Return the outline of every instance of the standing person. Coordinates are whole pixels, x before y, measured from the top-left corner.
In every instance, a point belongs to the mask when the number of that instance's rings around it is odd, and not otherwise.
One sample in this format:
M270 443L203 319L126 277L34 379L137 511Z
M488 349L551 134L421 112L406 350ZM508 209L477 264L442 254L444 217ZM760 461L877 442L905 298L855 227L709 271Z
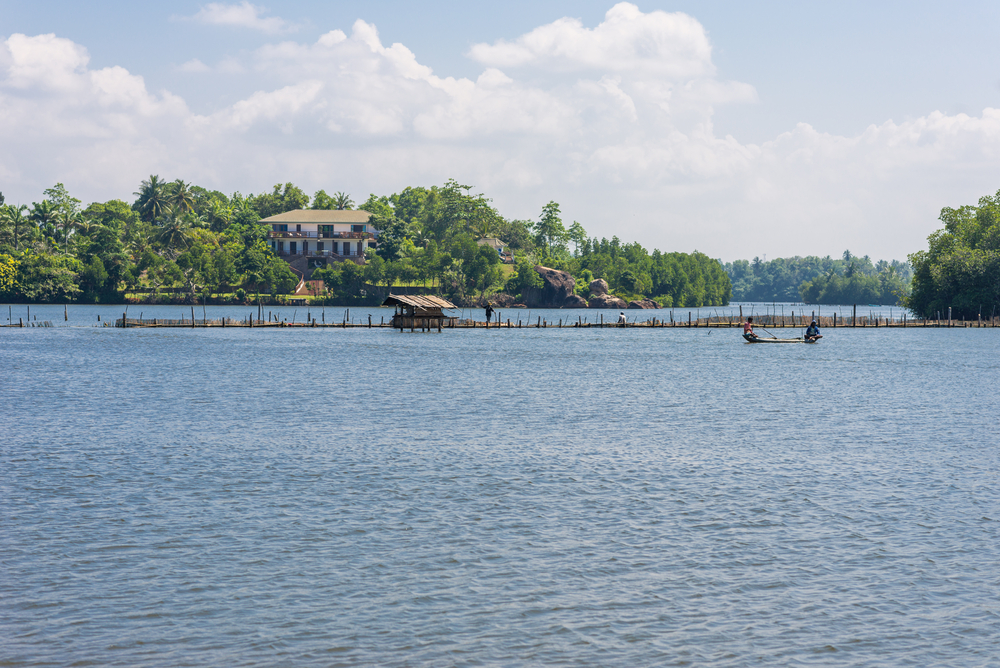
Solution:
M752 340L758 338L753 329L753 319L750 315L744 325L744 330L743 337L748 340Z
M485 311L487 326L488 327L493 315L494 311L493 307L491 302L487 302L487 305Z
M821 338L822 338L819 329L815 320L812 320L811 324L807 329L805 335L805 342L814 342Z

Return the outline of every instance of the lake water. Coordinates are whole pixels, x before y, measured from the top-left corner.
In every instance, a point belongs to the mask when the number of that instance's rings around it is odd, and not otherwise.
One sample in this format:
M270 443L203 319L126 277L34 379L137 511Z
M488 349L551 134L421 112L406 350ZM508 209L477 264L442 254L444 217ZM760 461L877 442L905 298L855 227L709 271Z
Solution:
M31 310L57 327L0 329L0 666L478 666L563 665L586 666L984 666L1000 664L1000 506L998 442L1000 329L827 329L820 345L756 346L743 344L737 330L464 330L422 333L359 329L116 329L90 326L122 314L113 307L69 307L70 322L53 306ZM179 317L183 307L155 307L156 317Z

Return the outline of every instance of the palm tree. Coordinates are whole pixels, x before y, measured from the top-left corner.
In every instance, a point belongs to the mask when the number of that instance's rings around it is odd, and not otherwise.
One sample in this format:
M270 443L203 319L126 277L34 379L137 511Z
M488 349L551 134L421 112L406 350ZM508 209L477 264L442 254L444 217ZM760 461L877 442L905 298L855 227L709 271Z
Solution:
M159 179L158 175L151 175L149 179L142 181L140 190L134 193L138 198L132 207L140 212L142 218L147 221L154 221L163 215L169 207L168 196L165 183Z
M59 209L51 200L44 200L40 202L33 203L29 218L40 230L46 239L54 238L57 234L56 225L59 213Z
M15 252L19 250L19 243L22 229L26 229L29 224L29 219L24 214L29 208L24 204L16 206L10 205L1 207L3 220L6 224L12 226Z
M64 243L64 253L68 253L68 244L69 238L73 230L79 226L81 218L79 215L66 210L58 211L56 218L55 226L62 230L62 234Z
M156 232L155 240L169 250L175 250L179 248L187 248L190 244L192 237L192 224L189 216L171 214L164 222L161 228Z
M167 185L167 197L170 207L179 213L186 213L194 210L194 198L189 188L190 184L185 183L182 179L178 179Z
M215 232L223 232L229 225L232 219L233 213L233 207L217 199L213 199L210 204L207 217L210 223L210 228Z
M332 198L335 209L340 210L350 210L353 206L355 204L348 194L341 191L335 193Z
M93 230L100 224L95 221L88 219L82 216L78 216L76 222L75 226L78 232L88 237Z

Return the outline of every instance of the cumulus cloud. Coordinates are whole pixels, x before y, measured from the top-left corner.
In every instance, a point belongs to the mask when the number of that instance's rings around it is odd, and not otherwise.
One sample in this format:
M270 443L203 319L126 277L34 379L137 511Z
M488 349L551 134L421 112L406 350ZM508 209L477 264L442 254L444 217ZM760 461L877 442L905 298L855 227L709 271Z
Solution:
M709 76L716 72L711 60L711 45L700 22L685 14L656 11L644 13L633 3L621 2L606 12L605 20L593 29L585 28L579 19L564 18L537 28L512 42L499 40L493 44L476 44L469 51L469 56L483 64L502 68L531 67L561 71L579 71L592 70L637 73L651 73L674 78Z
M210 25L232 26L255 30L269 34L278 34L292 31L296 28L279 17L264 17L265 9L245 0L238 4L210 3L200 9L191 19L197 22Z
M718 105L754 103L757 95L752 85L718 78L703 28L683 14L645 13L625 3L614 6L594 29L568 18L539 28L511 42L477 46L469 53L485 66L475 79L437 74L402 43L384 45L375 26L360 19L347 31L331 30L312 43L280 40L210 69L194 59L180 69L219 77L222 70L254 72L253 85L239 100L196 115L182 99L166 91L149 91L143 78L120 67L91 69L85 47L54 35L12 35L0 44L0 181L9 201L29 201L58 180L87 201L128 196L150 172L224 190L258 191L290 179L303 188L388 193L410 185L436 185L453 176L488 193L507 216L533 219L549 199L560 201L566 220L579 220L591 234L632 239L666 250L698 250L726 258L851 250L894 258L922 247L940 206L964 204L993 189L990 179L1000 156L1000 111L988 109L980 116L929 114L901 123L879 122L852 138L825 134L804 123L760 145L717 134L712 117Z
M177 68L179 71L189 73L198 73L209 72L211 68L198 59L194 58L184 63Z

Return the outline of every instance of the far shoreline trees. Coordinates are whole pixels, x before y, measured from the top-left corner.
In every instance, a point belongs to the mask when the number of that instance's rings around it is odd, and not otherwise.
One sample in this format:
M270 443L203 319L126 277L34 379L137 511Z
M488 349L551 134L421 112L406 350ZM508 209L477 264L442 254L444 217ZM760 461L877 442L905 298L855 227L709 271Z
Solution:
M395 285L426 286L461 303L474 303L496 294L517 302L524 290L539 287L535 264L567 271L577 279L577 294L587 299L592 278L605 278L612 293L626 300L650 298L669 308L723 305L731 301L805 301L809 303L895 303L906 297L911 273L908 263L869 260L845 253L843 258L784 258L768 262L740 260L725 265L700 253L649 251L637 242L591 238L579 222L564 223L558 202L545 203L536 220L506 219L484 194L472 194L472 187L450 180L441 186L409 187L391 195L373 195L358 204L346 192L319 190L311 197L292 183L277 184L265 193L227 195L178 179L169 181L152 174L140 183L131 204L120 199L83 205L60 183L44 191L44 199L29 206L0 203L0 301L121 302L125 299L203 301L209 298L240 304L264 295L272 299L292 291L300 278L270 248L263 218L294 209L363 209L372 214L372 225L381 231L377 251L367 253L365 264L340 263L314 273L324 284L323 298L344 303L372 303ZM948 235L931 248L941 259L943 243L971 225L998 207L995 197L977 207L965 207L948 215ZM502 265L496 251L477 242L480 238L500 238L513 257L513 265ZM926 287L910 303L928 304ZM924 275L934 274L920 253ZM952 298L938 296L935 305Z
M868 256L858 257L845 250L841 259L814 256L782 258L765 261L755 258L751 261L741 260L726 264L725 269L733 282L733 301L778 302L803 302L809 304L902 304L908 293L912 270L906 262L881 260L874 264Z
M945 227L928 236L928 250L914 253L908 257L914 269L913 290L907 301L907 307L923 317L944 317L950 307L954 318L991 318L1000 313L1000 190L995 195L982 197L976 206L968 205L955 209L948 207L943 208L939 217Z

